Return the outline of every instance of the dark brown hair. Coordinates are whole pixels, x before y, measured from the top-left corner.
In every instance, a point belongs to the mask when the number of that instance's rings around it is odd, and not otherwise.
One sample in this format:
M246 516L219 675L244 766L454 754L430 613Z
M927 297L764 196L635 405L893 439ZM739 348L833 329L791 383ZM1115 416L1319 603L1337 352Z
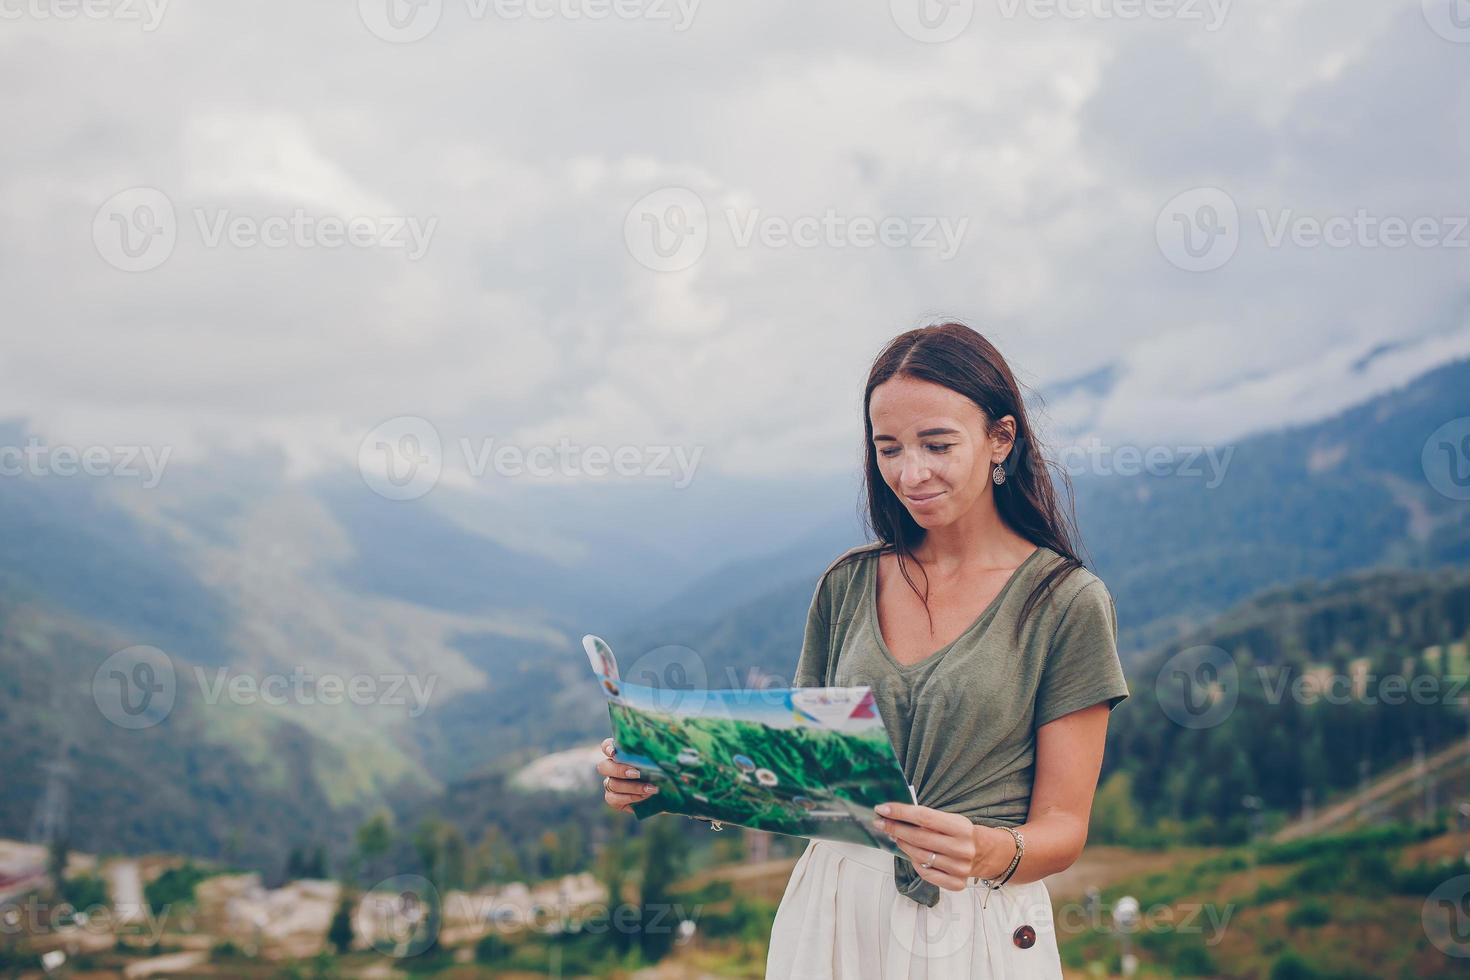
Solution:
M1006 481L992 487L999 516L1010 528L1034 544L1049 548L1061 557L1028 596L1017 624L1025 619L1044 595L1074 569L1082 568L1070 481L1064 471L1060 473L1067 492L1068 508L1063 511L1041 447L1035 438L1018 385L1001 353L976 330L954 321L907 331L889 342L873 363L866 385L863 406L864 434L863 450L868 530L882 546L877 552L896 551L902 575L927 608L927 585L921 592L907 572L903 558L913 559L913 548L921 542L925 533L885 481L878 466L869 407L875 387L897 376L937 383L966 397L979 407L987 432L994 421L1010 414L1015 420L1015 442L1003 465ZM843 561L873 553L866 548Z

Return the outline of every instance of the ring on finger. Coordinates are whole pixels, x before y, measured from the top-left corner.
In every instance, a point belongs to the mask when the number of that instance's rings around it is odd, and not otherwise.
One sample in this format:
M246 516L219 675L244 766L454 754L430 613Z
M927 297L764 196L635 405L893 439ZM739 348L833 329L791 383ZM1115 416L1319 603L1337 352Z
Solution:
M604 775L603 784L605 792L610 792L610 777Z
M932 867L938 852L931 852L929 860L921 865L922 868L928 869Z

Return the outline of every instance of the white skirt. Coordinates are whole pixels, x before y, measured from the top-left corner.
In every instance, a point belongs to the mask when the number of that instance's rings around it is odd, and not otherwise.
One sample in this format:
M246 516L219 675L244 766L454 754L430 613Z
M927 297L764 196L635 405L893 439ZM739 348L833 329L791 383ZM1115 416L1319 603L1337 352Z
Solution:
M765 976L770 980L949 980L953 978L1038 978L1060 980L1062 974L1049 893L1043 881L1005 885L991 892L983 910L987 887L974 883L959 892L941 888L939 903L930 909L899 893L894 885L893 854L877 848L812 838L792 871L773 923Z

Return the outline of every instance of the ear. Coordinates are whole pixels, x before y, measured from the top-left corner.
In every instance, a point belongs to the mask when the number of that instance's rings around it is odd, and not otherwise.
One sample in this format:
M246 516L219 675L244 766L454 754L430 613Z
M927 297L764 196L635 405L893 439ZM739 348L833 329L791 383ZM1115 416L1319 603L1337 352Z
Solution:
M1009 454L1014 445L1016 428L1016 420L1014 416L1008 414L994 421L989 428L988 436L995 444L994 453L999 453L999 457L992 456L992 462L1003 462Z

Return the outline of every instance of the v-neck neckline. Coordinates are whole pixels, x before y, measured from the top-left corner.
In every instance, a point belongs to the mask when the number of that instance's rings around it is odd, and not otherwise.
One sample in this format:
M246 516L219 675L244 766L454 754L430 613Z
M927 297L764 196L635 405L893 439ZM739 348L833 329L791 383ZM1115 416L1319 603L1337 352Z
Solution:
M915 663L905 664L894 656L883 637L878 614L877 594L879 582L878 570L882 554L881 550L874 556L869 587L866 591L869 623L879 649L888 661L899 671L907 672L932 664L963 640L989 619L1030 564L1044 549L1039 545L1020 563L987 606L969 626L951 641Z

